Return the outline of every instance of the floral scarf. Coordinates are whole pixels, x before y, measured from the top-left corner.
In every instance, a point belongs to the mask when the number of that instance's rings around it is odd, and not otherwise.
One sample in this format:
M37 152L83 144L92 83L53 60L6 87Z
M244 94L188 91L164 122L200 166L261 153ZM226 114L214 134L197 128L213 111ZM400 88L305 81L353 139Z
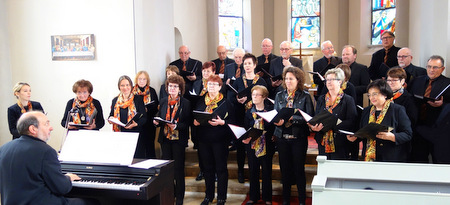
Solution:
M174 100L169 94L168 101L167 109L166 113L165 120L172 121L172 120L175 122L179 120L174 120L174 118L176 114L180 104L180 96L177 96ZM174 130L166 124L165 123L164 132L164 133L167 139L172 140L177 140L179 139L178 132L177 130ZM172 112L170 111L172 108Z
M376 122L374 123L380 124L383 120L388 109L392 101L391 99L387 100L386 100L380 113L378 117L375 117L376 108L372 105L371 109L370 110L369 123ZM375 161L376 157L376 140L374 139L368 139L367 142L367 147L365 157L365 161Z
M123 109L128 108L128 112L127 121L128 122L133 119L133 117L137 114L136 107L134 101L134 94L131 93L130 96L131 97L127 100L124 99L123 94L119 94L116 104L114 106L114 117L120 120L120 109L123 108ZM114 124L113 127L113 131L117 132L121 130L120 129L119 125Z
M222 93L219 93L216 98L212 99L207 94L205 97L205 106L206 104L205 112L213 113L214 109L218 107L217 103L221 101L223 98L224 97Z
M295 96L296 88L294 91L290 93L288 91L288 97L286 98L287 102L286 107L291 108L293 108L293 103Z
M250 100L244 105L245 107L245 111L249 110L252 106L252 100ZM246 80L246 75L243 75L242 78L244 85L245 89L246 88L248 87L247 78ZM259 79L259 75L255 75L254 79L252 81L252 85L255 85Z
M392 100L395 100L401 96L404 92L404 87L401 87L398 91L394 92L394 94Z
M28 101L27 108L27 110L26 110L22 104L19 100L17 100L17 104L21 109L21 113L26 113L24 112L30 111L32 110L32 106L31 101Z
M207 79L203 78L202 79L203 89L202 89L200 94L198 95L201 96L205 95L205 94L207 91Z
M333 132L334 131L330 130L326 132L322 139L321 145L324 146L325 150L325 153L334 153L335 151L335 146ZM329 92L326 94L325 98L326 106L325 104L325 109L331 113L333 113L333 109L339 104L344 95L344 93L342 89L340 89L336 98L334 102L331 100L331 96Z
M78 124L83 124L80 122L84 121L88 123L89 123L91 119L89 118L94 117L93 115L96 109L93 103L93 99L92 96L89 96L87 100L83 103L79 100L76 97L74 100L72 106L72 108L79 107L77 108L85 110L85 115L80 117L80 113L79 112L73 113L72 118L73 123Z
M265 136L264 134L252 142L251 147L251 148L255 150L255 156L257 157L261 157L266 155L266 145ZM264 121L262 118L258 117L256 113L254 112L252 115L254 122L253 128L264 130Z
M145 87L144 91L141 91L141 90L137 84L136 84L133 89L132 91L133 95L139 95L143 96L143 100L145 105L146 105L151 102L151 99L150 86L145 86Z

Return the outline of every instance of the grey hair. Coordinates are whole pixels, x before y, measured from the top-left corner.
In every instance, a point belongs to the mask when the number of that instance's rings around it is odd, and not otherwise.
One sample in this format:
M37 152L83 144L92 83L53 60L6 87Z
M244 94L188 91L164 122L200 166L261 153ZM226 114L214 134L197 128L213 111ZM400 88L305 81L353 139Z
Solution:
M30 135L29 130L28 128L32 125L33 125L38 128L39 126L39 122L36 116L36 115L33 114L33 112L26 112L28 113L24 113L19 119L17 123L17 129L19 134L22 135Z
M327 41L322 42L321 46L321 50L324 50L324 44L329 43L332 45L333 45L331 41L329 40L325 40Z
M327 75L331 74L335 74L336 78L337 79L341 81L342 83L345 79L345 75L343 70L339 68L332 68L334 69L330 69L325 73L324 77L326 78Z
M289 41L284 41L280 43L280 49L283 44L287 44L290 46L288 47L292 49L292 43Z

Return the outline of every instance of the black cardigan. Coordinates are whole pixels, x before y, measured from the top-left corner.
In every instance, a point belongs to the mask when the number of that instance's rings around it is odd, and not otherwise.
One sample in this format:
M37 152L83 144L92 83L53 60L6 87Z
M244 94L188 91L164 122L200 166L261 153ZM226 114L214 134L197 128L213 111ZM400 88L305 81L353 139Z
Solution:
M134 97L134 101L136 108L137 114L142 116L136 121L135 122L139 125L131 129L126 129L123 127L119 126L121 132L138 132L140 131L142 126L146 123L147 119L147 115L143 101L142 96L136 95ZM123 117L122 113L126 113L127 115L124 116L128 116L128 112L128 108L125 109L121 108L120 109L121 118L119 119L122 123L126 124L127 122L127 117ZM116 97L112 100L111 109L109 116L114 116L114 107L116 104L118 97Z
M97 115L95 116L95 120L96 128L93 130L98 130L100 129L104 126L105 122L104 120L102 107L99 101L95 99L93 99L92 103L93 103L96 110L97 110ZM74 100L73 98L67 102L63 117L61 121L61 126L64 127L66 126L66 122L68 113L72 108L72 107ZM72 122L72 118L70 116L69 121L70 122ZM82 127L78 128L81 129L85 129Z

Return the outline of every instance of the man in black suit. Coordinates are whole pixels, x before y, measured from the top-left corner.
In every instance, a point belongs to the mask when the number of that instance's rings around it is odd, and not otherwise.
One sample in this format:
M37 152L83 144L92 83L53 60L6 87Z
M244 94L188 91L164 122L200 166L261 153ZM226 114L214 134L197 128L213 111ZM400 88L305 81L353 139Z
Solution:
M274 59L270 62L270 68L269 73L274 77L281 75L282 75L283 70L285 67L294 66L299 68L303 70L302 64L302 60L298 58L290 56L292 52L292 46L290 41L283 41L280 45L280 52L281 56ZM282 82L282 80L281 79L273 81L271 78L268 83L267 81L269 92L269 98L274 99L275 96Z
M227 50L225 46L221 45L220 44L217 48L217 50L218 58L214 60L211 61L215 63L216 69L215 73L223 78L223 77L225 70L225 66L227 65L236 62L232 59L228 58L227 54Z
M183 78L185 80L186 84L185 90L188 91L192 90L192 86L194 81L197 79L201 79L202 63L202 62L195 59L190 58L191 53L189 49L186 45L183 45L179 47L179 59L174 61L170 63L170 65L174 65L178 67L180 74ZM189 94L189 92L185 92L185 96Z
M426 69L427 71L427 75L417 77L413 79L408 87L409 91L413 95L421 96L438 99L434 101L428 101L417 98L416 102L419 109L419 119L417 125L419 126L423 125L428 126L432 126L435 122L444 106L450 102L450 89L448 89L438 97L438 96L450 83L450 79L442 75L445 68L444 60L441 56L433 55L428 60ZM431 145L426 136L417 134L413 137L411 158L411 162L428 163L428 155L432 152Z
M223 79L226 84L228 84L232 85L233 82L244 73L244 71L242 63L243 56L245 55L245 50L241 48L235 48L233 52L233 54L235 61L234 63L229 64L225 66L224 78ZM222 86L225 87L227 86Z
M372 80L386 78L386 76L388 69L398 65L397 54L400 49L394 45L395 36L393 32L386 30L381 35L382 44L383 48L373 53L370 66L369 67L369 73Z
M266 63L270 63L271 61L272 60L278 57L272 53L273 46L272 42L269 38L265 38L262 42L261 45L262 51L262 55L261 55L257 57L258 65L264 64Z
M19 119L17 125L18 131L21 137L15 140L9 142L0 148L0 185L1 205L26 204L71 204L75 203L84 204L85 202L81 199L69 199L64 197L65 194L69 193L72 188L72 181L82 179L75 174L62 174L56 151L46 143L50 136L50 134L53 129L44 113L36 111L32 111L23 114Z
M425 68L420 67L416 66L411 63L413 56L411 55L411 51L410 49L405 47L400 49L397 54L398 65L406 71L407 77L405 82L408 84L412 81L411 80L419 76L426 75L427 75L427 72Z
M321 45L321 50L324 56L313 63L313 71L316 72L320 73L320 75L324 76L327 71L331 68L335 68L338 64L342 63L342 59L339 57L334 56L335 52L332 42L328 40L324 41ZM317 86L317 96L314 97L317 97L321 94L324 86L324 82L322 81L318 75L313 75L313 78L314 84L318 85Z
M367 66L360 64L356 62L357 54L357 50L354 46L350 45L346 45L343 49L342 54L342 62L350 67L351 71L351 76L349 80L355 87L356 94L357 96L357 100L356 98L357 105L363 106L363 94L366 93L367 87L367 86L370 82L370 78Z

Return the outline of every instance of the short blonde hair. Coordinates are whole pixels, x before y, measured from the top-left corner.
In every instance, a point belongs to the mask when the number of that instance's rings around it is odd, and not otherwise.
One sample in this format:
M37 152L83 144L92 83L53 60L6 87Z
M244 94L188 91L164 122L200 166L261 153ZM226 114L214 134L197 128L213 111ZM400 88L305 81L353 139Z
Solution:
M263 98L267 98L269 94L269 93L268 89L264 86L260 85L256 85L251 89L251 93L253 93L254 90L257 90L261 92Z
M135 84L138 84L138 77L142 74L144 74L147 79L146 87L147 86L151 85L150 84L150 79L149 74L145 71L140 71L136 74L135 79Z
M17 98L19 97L14 94L17 92L21 92L19 91L23 88L22 87L26 85L27 86L32 87L27 83L22 82L18 82L14 85L13 90L13 95Z

